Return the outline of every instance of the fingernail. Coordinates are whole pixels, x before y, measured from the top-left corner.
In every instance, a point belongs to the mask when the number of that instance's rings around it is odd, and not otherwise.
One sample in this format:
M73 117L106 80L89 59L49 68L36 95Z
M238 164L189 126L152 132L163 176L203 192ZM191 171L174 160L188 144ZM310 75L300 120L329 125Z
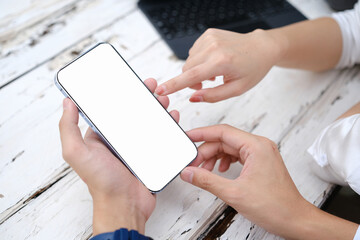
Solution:
M191 102L203 102L203 96L192 96L190 99Z
M166 89L166 87L162 85L158 87L155 91L156 94L161 95L165 93Z
M193 176L193 172L187 169L185 169L183 170L181 175L183 180L189 183L192 183Z
M69 104L68 106L68 100L65 98L63 101L63 110L69 109L68 108Z

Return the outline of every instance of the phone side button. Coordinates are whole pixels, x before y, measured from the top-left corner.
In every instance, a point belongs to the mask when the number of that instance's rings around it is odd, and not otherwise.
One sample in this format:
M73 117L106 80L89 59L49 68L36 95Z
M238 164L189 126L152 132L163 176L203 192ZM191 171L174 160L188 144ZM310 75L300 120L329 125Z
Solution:
M80 111L79 110L79 114L85 121L91 128L92 126L92 124L84 114Z
M102 138L101 135L95 127L91 126L91 128L96 134Z
M66 92L61 88L60 87L60 91L67 99L68 96Z
M80 116L87 122L87 120L83 113L80 111L78 111Z
M80 111L79 110L79 114L85 121L95 133L98 133L97 129L93 126L93 125L84 114Z

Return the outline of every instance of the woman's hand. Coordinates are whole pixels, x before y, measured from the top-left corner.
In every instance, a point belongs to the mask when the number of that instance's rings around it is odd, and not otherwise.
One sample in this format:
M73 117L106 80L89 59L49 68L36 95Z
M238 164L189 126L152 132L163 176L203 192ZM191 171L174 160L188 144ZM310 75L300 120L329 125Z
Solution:
M155 198L143 184L131 174L121 161L114 156L103 143L96 133L94 133L89 127L83 139L78 124L79 117L78 110L69 98L63 100L64 112L59 124L62 145L63 157L87 185L93 200L94 207L93 222L93 231L94 235L105 232L113 231L121 227L138 230L140 233L144 233L145 222L149 218L155 207ZM153 93L157 85L155 79L148 79L144 82ZM158 99L166 109L169 104L169 99L161 95ZM176 111L169 112L175 120L179 122L179 113Z
M281 40L267 31L259 30L246 34L241 34L223 30L213 29L209 29L196 41L189 52L189 56L183 68L183 73L159 86L155 92L160 95L167 95L188 87L198 90L191 96L190 101L195 102L216 102L240 95L256 85L279 59L281 54ZM213 80L218 76L223 76L224 84L214 88L202 89L202 82L206 80Z
M195 142L204 142L198 149L198 158L191 164L194 166L185 168L180 175L183 180L210 192L217 196L249 220L271 232L286 238L297 239L352 239L358 225L323 212L305 200L298 191L285 166L276 144L266 138L247 133L227 125L217 125L192 130L186 133ZM226 171L232 162L239 161L243 166L240 176L234 180L224 178L210 172L219 158L221 160L220 171ZM204 168L193 167L203 164Z
M189 56L183 68L183 73L159 86L155 92L160 95L167 95L185 88L190 87L197 90L189 100L193 102L216 102L240 95L254 86L265 76L272 66L276 65L284 67L305 69L315 71L321 71L333 68L339 61L342 51L342 36L338 23L332 18L326 17L309 21L305 21L280 28L269 30L256 30L246 34L242 34L216 29L209 29L196 41L189 52ZM224 83L218 87L202 89L202 82L206 80L213 80L218 76L223 76Z

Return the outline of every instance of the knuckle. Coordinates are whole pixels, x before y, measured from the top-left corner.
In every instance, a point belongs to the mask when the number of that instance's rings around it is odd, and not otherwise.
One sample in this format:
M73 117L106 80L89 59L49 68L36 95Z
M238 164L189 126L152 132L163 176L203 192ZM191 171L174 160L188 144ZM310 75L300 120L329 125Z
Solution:
M233 54L229 53L222 52L218 58L217 63L218 61L218 65L226 65L231 63L232 61L233 63L233 58L234 58Z
M205 33L207 35L215 35L218 31L218 30L214 28L210 28L206 30Z
M261 144L262 145L263 145L269 148L269 149L276 150L278 149L277 144L273 141L265 137L260 136L259 139L259 140Z
M257 33L259 33L266 32L262 29L258 29L260 28L256 29L252 32Z
M203 35L206 37L209 37L207 36L212 35L213 29L212 28L208 28L204 33Z
M228 124L220 124L220 127L224 130L230 129L233 127Z
M261 143L265 144L269 143L270 140L267 138L263 136L257 136L258 141Z
M191 56L194 50L193 51L194 47L191 47L188 52L188 55Z
M261 147L265 145L265 147L268 143L268 139L265 137L261 136L257 136L256 141L257 139L257 145Z
M278 151L278 145L274 142L272 140L268 140L270 141L270 147L271 147L273 151Z
M220 45L219 41L215 39L213 39L209 45L210 50L214 51L218 49L219 49Z
M264 143L270 146L272 146L276 145L273 141L265 137L263 137L263 139Z
M231 131L232 127L230 125L226 124L221 124L220 127L221 128L220 133L220 139L223 143L226 134L230 131Z

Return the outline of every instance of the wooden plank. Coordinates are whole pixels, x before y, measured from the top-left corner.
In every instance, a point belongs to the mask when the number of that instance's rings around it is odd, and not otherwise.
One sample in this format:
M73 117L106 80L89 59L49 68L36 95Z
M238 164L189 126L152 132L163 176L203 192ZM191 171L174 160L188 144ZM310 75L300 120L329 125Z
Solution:
M0 3L0 9L5 10L0 12L0 42L3 46L13 42L14 45L14 40L17 34L27 30L28 28L40 23L46 19L52 16L62 14L68 10L74 7L75 0L59 0L37 1L32 1L17 0L13 1L4 1ZM16 44L20 44L17 41Z
M92 218L92 202L86 186L73 171L65 178L61 179L43 194L33 199L29 202L28 207L22 209L17 212L17 217L12 217L0 226L1 239L47 239L50 237L54 239L87 239L91 234L90 228L79 228L79 226L91 226ZM70 212L74 212L79 216L76 218L69 218ZM60 187L65 191L58 191ZM17 222L20 217L21 221Z
M136 0L108 0L106 1L98 0L92 1L76 1L72 4L65 6L52 15L50 9L48 12L40 11L42 17L41 21L37 19L38 15L34 11L32 20L23 21L24 26L19 26L15 28L6 29L0 33L0 41L1 45L0 58L0 88L23 75L57 55L71 46L89 37L100 29L111 25L128 14L136 9ZM27 22L34 21L34 25L27 26ZM27 27L25 31L17 32L22 28ZM125 34L122 30L120 34ZM18 18L12 18L13 21Z

